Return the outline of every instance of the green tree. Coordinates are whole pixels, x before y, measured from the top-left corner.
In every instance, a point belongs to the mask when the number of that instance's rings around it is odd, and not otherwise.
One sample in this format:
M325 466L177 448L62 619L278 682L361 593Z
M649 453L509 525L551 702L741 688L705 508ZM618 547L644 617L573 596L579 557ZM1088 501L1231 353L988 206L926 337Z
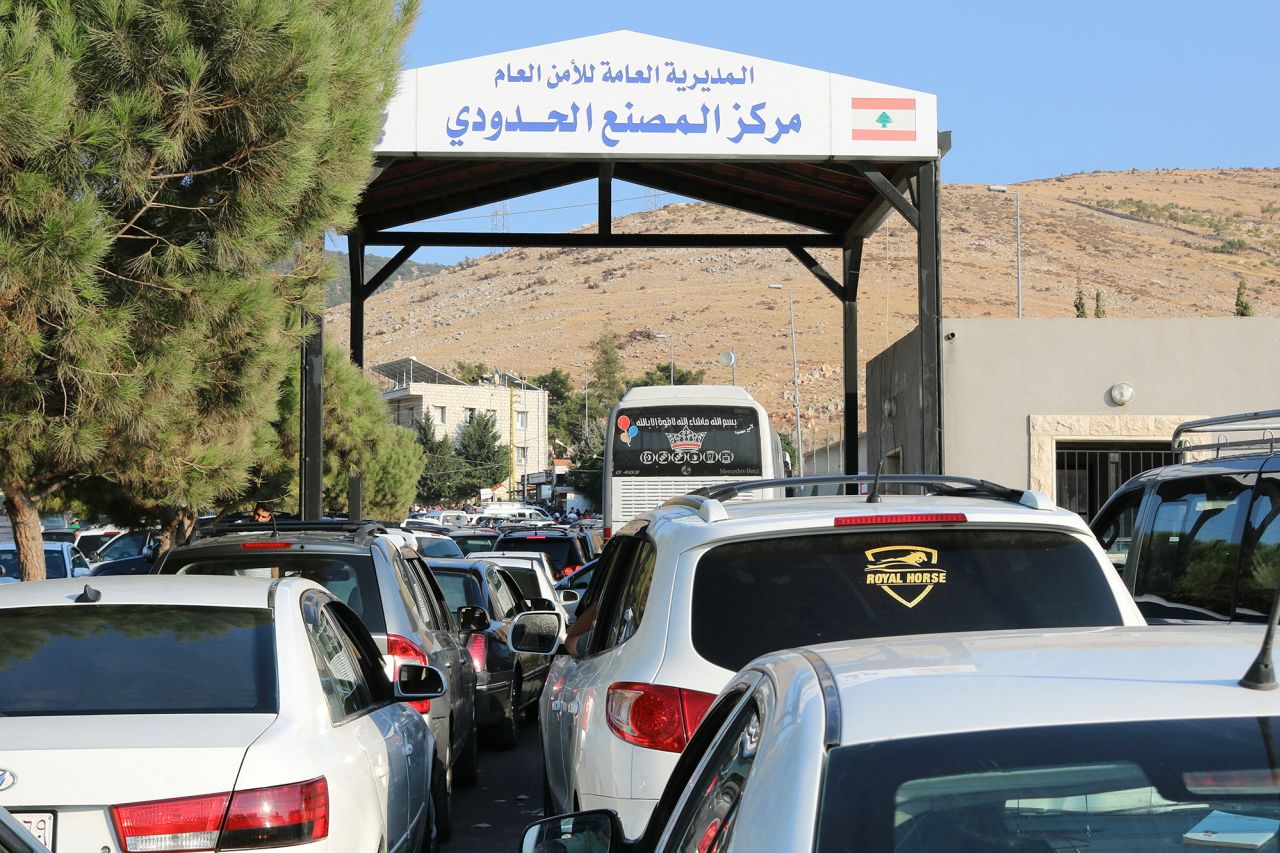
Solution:
M557 439L567 446L574 441L574 436L581 430L581 400L575 390L570 375L560 368L556 367L546 373L534 377L529 381L548 393L548 434L551 439Z
M435 423L428 412L416 425L416 440L424 455L424 468L417 485L417 496L420 501L431 504L453 499L458 489L457 483L462 466L454 451L453 443L445 436L437 436Z
M458 379L469 384L474 384L480 381L484 375L493 372L488 366L480 362L471 362L459 361L454 364L451 373Z
M606 330L590 345L595 357L590 366L591 383L588 396L590 401L588 422L595 423L604 418L612 408L621 398L626 389L621 358L617 346L616 337L612 331Z
M456 446L456 455L460 470L454 499L463 500L477 496L482 488L490 488L508 479L512 473L511 447L501 444L494 417L486 413L476 413L459 431Z
M661 385L693 385L702 384L705 378L706 370L683 368L676 364L674 371L674 382L672 381L673 375L670 362L661 362L640 376L630 379L627 383L628 390L635 387Z
M1093 316L1096 318L1105 318L1108 314L1104 302L1103 293L1101 289L1095 290L1094 305L1094 312Z
M1247 281L1243 277L1239 277L1235 301L1234 316L1241 317L1250 317L1254 314L1251 302L1247 296Z
M193 0L0 0L0 250L0 488L18 540L24 577L43 577L37 514L40 501L88 481L88 471L119 492L111 498L153 519L241 489L255 454L258 428L273 412L279 382L294 361L303 306L319 306L320 238L326 229L345 227L371 167L371 144L397 79L399 49L416 9L416 0L352 0L344 4L316 4L302 0L236 4ZM293 251L302 274L269 270Z
M574 466L566 474L566 481L574 490L590 499L598 506L603 506L602 488L603 484L603 436L593 432L589 437L574 445L570 458Z
M1074 302L1075 318L1087 318L1088 314L1086 305L1085 294L1081 288L1077 286Z
M781 448L784 453L788 455L791 461L791 466L793 471L798 471L798 458L792 436L790 432L776 431L780 441Z

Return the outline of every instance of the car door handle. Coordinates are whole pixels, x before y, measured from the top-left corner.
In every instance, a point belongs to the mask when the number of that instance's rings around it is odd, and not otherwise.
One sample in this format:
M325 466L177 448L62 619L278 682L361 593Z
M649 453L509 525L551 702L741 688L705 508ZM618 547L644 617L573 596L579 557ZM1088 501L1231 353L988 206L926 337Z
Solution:
M550 704L550 708L552 712L562 712L565 708L565 702L559 699L555 699Z
M578 701L574 700L564 704L564 711L570 714L576 714L579 712L580 706Z

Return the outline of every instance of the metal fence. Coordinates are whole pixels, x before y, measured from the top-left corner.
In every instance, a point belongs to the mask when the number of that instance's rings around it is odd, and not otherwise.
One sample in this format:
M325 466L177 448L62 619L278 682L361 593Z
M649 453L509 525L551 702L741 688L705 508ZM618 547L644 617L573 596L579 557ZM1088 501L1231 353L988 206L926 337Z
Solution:
M1056 451L1057 503L1080 514L1086 521L1090 520L1113 493L1132 476L1149 469L1173 463L1177 461L1167 442L1058 442Z

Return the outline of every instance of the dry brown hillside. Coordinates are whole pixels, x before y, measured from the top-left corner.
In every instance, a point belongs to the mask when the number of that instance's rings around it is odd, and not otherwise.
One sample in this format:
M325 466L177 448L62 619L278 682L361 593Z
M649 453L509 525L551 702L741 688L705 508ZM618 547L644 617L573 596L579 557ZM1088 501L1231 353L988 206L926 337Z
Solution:
M708 381L729 382L728 369L715 364L718 353L734 348L738 354L738 379L784 424L790 424L791 361L785 293L766 289L771 282L795 288L802 403L807 426L822 440L840 401L840 313L837 301L784 250L680 250L517 249L481 258L383 293L368 301L366 365L408 356L445 368L460 360L479 361L529 376L558 365L569 369L579 383L591 340L607 327L617 333L628 370L637 373L668 358L667 341L653 338L658 332L675 336L677 364L706 367ZM1280 169L1087 173L1018 184L1022 197L1024 312L1029 317L1072 316L1077 282L1090 294L1101 288L1109 317L1224 316L1232 313L1239 276L1245 278L1255 314L1280 316ZM953 317L1014 315L1014 197L988 192L983 186L947 185L942 194L944 314ZM860 359L862 364L915 325L914 232L895 214L866 245L860 299ZM709 204L675 204L615 220L614 232L746 232L798 230ZM327 331L338 342L348 339L348 307L339 305L327 313ZM836 252L815 252L832 271L839 269Z

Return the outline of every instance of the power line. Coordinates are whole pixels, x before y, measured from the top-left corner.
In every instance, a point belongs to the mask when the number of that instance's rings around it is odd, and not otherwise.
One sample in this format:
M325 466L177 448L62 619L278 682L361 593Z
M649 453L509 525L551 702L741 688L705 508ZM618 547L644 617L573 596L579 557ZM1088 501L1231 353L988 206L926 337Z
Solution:
M518 211L504 211L504 217L552 212L597 206L596 202L589 202L537 209ZM485 219L493 220L494 212L485 214L443 218L428 220L432 222L446 222L471 221ZM652 200L651 194L647 193L645 195L614 199L615 203L644 200ZM660 195L673 195L669 193L660 193Z

